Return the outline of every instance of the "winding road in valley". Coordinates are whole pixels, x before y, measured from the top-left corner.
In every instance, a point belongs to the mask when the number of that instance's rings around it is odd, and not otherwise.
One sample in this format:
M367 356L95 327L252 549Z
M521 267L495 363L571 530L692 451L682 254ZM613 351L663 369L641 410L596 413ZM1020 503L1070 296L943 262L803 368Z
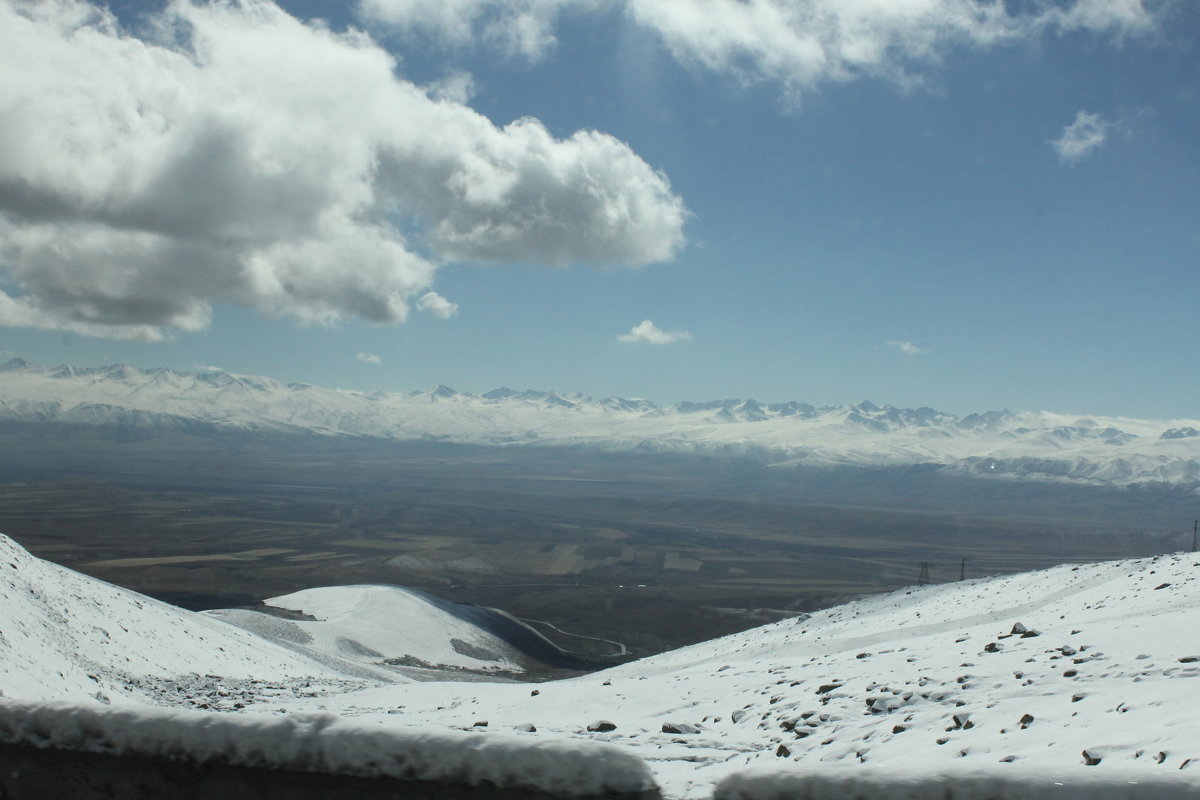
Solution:
M557 633L564 636L600 642L616 648L618 652L606 654L611 657L620 657L628 655L629 651L625 644L615 641L602 638L571 633L563 630L553 624L543 620L524 618L520 618L522 622L529 624L535 624L544 626Z

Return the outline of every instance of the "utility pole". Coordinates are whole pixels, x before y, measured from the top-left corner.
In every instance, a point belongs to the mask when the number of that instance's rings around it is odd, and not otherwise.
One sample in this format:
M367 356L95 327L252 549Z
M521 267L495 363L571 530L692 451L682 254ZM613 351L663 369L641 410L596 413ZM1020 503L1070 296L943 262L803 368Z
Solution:
M965 581L965 565L967 560L965 557L961 559L960 576L959 581Z
M1200 533L1200 520L1195 520L1193 528L1193 546L1192 551L1195 552L1197 551L1197 541L1198 533Z
M918 579L918 585L926 585L931 583L931 580L929 570L930 564L926 561L921 562L920 573Z

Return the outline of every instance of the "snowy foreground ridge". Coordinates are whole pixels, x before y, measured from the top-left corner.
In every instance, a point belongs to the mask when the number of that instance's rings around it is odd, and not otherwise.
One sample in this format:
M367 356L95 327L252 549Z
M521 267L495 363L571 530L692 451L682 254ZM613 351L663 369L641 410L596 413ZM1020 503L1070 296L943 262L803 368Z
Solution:
M887 797L1076 797L1086 790L1088 797L1195 797L1200 790L1200 632L1200 555L1188 553L1086 565L897 591L575 678L544 683L369 680L312 659L215 618L176 609L34 558L0 535L0 681L8 722L29 720L24 742L83 712L54 712L70 704L109 719L149 718L147 725L176 725L180 709L210 732L274 731L287 740L331 730L378 732L381 741L445 741L447 752L493 741L503 748L607 745L644 763L666 798L877 797L879 781L908 788ZM423 619L397 619L394 634L426 629ZM1161 793L1136 794L1130 781ZM30 703L49 710L34 716Z
M929 463L964 474L1122 485L1146 482L1200 485L1200 420L1149 421L1036 412L987 412L960 417L928 408L902 409L871 404L818 407L796 402L763 404L751 399L658 406L645 400L499 389L477 396L443 387L404 394L352 392L222 372L192 374L117 365L97 368L41 367L15 359L0 366L0 420L128 425L188 429L203 425L240 430L316 433L499 446L571 446L617 451L640 451L744 456L779 466L899 466Z

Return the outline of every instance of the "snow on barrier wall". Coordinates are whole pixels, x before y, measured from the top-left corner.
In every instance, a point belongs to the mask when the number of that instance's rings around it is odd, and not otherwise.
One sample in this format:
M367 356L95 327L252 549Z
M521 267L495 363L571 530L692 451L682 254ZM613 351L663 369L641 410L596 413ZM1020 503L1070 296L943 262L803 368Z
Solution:
M822 772L783 771L776 768L751 769L729 775L717 786L713 800L1179 800L1200 798L1200 779L1183 777L1176 772L1161 775L1128 772L1100 771L1086 767L1060 772L1026 771L1016 765L984 771L899 772L881 768L861 767L852 769L836 768Z
M498 789L494 796L545 796L567 798L659 798L659 792L647 765L639 757L604 743L552 740L492 733L405 731L340 720L332 715L251 716L157 709L138 706L110 707L0 700L0 759L31 761L19 753L37 750L80 754L80 758L55 761L74 769L111 769L111 756L154 761L160 783L163 764L255 768ZM423 792L424 796L487 797L487 792L475 794ZM0 797L21 797L11 791L0 790ZM104 760L86 756L108 756L110 767L103 767Z

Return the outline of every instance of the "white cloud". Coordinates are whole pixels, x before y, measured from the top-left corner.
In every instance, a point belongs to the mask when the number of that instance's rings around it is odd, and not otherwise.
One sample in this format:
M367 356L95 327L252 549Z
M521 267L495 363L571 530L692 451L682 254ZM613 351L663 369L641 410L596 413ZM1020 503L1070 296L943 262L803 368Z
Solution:
M356 355L356 359L360 362L375 365L381 365L383 360L377 355L364 352L361 352Z
M986 47L1003 42L1035 37L1045 32L1091 31L1121 38L1154 29L1155 14L1144 0L1038 0L1020 4L989 0L363 0L360 9L364 18L412 33L419 32L456 47L478 43L497 46L530 59L541 58L554 43L554 24L567 9L623 8L630 19L657 32L677 59L752 82L778 82L794 97L824 82L869 75L911 83L919 80L920 73L954 46Z
M966 45L981 47L1038 35L1044 31L1085 30L1123 35L1153 28L1153 15L1140 0L1079 0L1052 5L1041 3L1022 4L1024 10L994 0L627 0L630 16L657 31L676 57L721 72L737 74L746 82L772 81L781 83L794 95L828 80L841 80L864 75L881 76L906 82L953 46Z
M194 368L203 372L222 373L228 371L221 367L212 365L195 364Z
M457 303L451 302L436 292L430 291L422 296L417 303L418 310L426 311L442 319L448 319L454 316L457 312L459 307Z
M152 340L208 326L213 303L231 303L311 323L331 323L349 316L387 324L405 319L411 300L431 290L439 260L563 264L575 262L643 264L671 258L682 244L685 209L667 182L622 142L592 130L555 140L537 120L523 119L502 128L453 99L438 99L394 75L394 59L361 32L338 33L301 23L265 0L193 5L185 0L168 4L145 40L121 30L111 15L79 0L0 0L0 286L0 324L74 330L86 334ZM425 250L415 250L401 230L419 230Z
M1065 127L1061 137L1051 142L1061 161L1068 163L1073 163L1085 157L1101 146L1105 142L1109 125L1099 114L1093 114L1081 110L1077 113L1074 121Z
M476 93L476 87L474 78L469 72L457 71L426 87L426 92L433 98L463 105L469 103Z
M889 340L885 343L888 347L896 350L907 356L913 356L926 354L930 352L929 349L908 341L903 341Z
M359 14L373 22L386 24L407 32L418 31L433 35L447 44L462 47L479 40L530 60L538 60L555 44L554 27L560 12L567 7L595 6L611 4L611 0L361 0Z
M668 344L681 341L686 341L692 339L691 334L684 330L675 330L665 331L658 328L651 320L647 319L632 327L630 331L618 336L618 340L625 343L642 344Z

